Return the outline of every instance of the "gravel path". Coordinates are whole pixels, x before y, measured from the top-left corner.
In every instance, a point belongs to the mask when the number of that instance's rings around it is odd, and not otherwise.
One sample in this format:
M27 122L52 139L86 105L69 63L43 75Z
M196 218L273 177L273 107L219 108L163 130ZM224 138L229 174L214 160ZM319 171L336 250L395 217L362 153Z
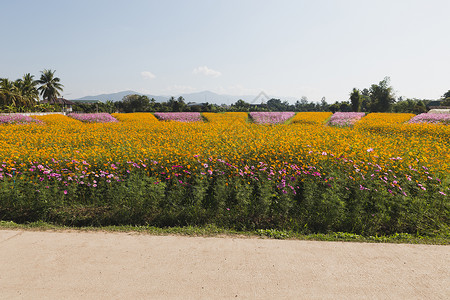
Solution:
M220 299L225 298L266 299L450 299L450 246L390 244L377 244L234 238L230 237L213 238L171 236L155 236L132 233L74 232L50 232L7 230L0 230L0 299Z

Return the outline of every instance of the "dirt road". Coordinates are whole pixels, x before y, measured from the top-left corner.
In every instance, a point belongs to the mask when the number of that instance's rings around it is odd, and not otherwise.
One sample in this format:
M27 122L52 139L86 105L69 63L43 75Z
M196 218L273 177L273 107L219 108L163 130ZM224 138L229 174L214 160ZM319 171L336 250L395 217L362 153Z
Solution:
M375 244L232 238L212 238L169 236L157 236L123 233L73 232L47 232L0 230L0 299L211 299L234 298L257 299L417 299L450 299L450 246L390 244Z

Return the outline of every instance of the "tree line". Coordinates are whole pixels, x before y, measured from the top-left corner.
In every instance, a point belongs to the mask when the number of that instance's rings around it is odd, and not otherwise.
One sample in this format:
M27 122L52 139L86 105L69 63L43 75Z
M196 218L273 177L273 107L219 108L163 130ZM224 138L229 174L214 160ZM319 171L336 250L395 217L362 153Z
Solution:
M419 114L428 111L427 106L434 100L418 99L404 99L400 97L396 100L390 81L390 77L386 77L377 84L373 84L368 88L361 89L353 88L349 95L349 100L345 101L337 101L332 104L328 104L324 96L320 102L309 101L305 96L291 105L288 101L283 101L280 99L270 99L266 103L258 104L249 103L241 99L230 105L219 105L207 103L195 104L197 103L186 103L183 97L176 98L172 97L166 102L156 102L155 99L150 99L144 95L130 95L126 96L120 101L114 103L116 110L122 112L234 112L238 111L242 112L257 111L285 111L306 112L311 111L352 112L386 112L409 113ZM450 89L442 97L439 101L439 106L450 106Z
M367 88L361 89L353 88L349 95L349 99L328 104L324 96L320 102L309 101L307 97L303 97L292 104L287 101L273 98L264 103L258 104L249 103L241 99L230 105L220 105L209 103L187 103L183 97L171 97L168 101L159 102L144 95L127 95L120 101L112 101L100 102L94 105L90 104L77 104L73 107L73 111L86 112L175 112L229 112L270 111L288 111L303 112L307 111L356 112L376 112L421 113L426 112L429 104L437 101L422 99L404 99L400 97L396 99L388 76L381 81ZM56 101L63 90L63 86L60 82L60 78L55 76L55 71L45 69L38 80L34 80L34 76L28 73L21 78L12 81L6 78L0 78L0 112L51 111L56 111L61 109ZM438 101L440 106L450 106L450 89ZM39 95L46 101L39 101Z

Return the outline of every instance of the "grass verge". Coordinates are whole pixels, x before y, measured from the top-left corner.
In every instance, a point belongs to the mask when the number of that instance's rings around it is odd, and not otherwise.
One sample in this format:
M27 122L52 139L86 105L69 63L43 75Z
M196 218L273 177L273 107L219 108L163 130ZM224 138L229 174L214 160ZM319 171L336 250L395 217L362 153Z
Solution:
M398 233L388 236L365 236L349 233L335 232L324 234L302 234L290 231L284 231L268 229L261 229L253 231L239 231L222 228L212 225L202 226L168 227L162 228L151 226L106 226L96 227L92 226L84 227L73 227L56 225L44 222L35 222L23 224L19 224L11 221L0 221L0 230L4 230L8 229L19 230L54 231L62 231L66 230L75 231L100 232L130 232L154 235L172 235L189 236L212 237L257 238L265 238L291 240L335 241L374 243L392 243L415 244L450 245L450 236L446 235L444 236L426 237L418 235L413 235L405 233Z

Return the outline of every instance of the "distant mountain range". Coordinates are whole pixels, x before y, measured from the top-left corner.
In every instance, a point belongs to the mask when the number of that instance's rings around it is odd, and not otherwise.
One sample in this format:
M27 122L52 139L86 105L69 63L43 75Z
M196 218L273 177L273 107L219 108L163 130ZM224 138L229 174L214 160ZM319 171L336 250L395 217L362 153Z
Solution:
M135 94L143 95L144 94L140 93L134 91L128 90L129 91L124 91L115 93L107 94L103 94L90 96L86 96L81 98L73 99L74 100L98 100L102 102L105 102L109 100L114 101L121 101L125 96ZM158 102L162 102L166 101L170 98L169 97L159 96L149 95L145 95L148 96L150 99L153 98Z
M280 99L279 97L269 96L261 92L259 95L244 95L240 96L226 95L217 94L213 92L209 91L203 91L194 93L180 94L173 97L177 98L181 96L184 98L186 103L192 102L201 103L207 102L214 104L225 104L229 105L234 103L238 100L241 99L249 103L258 104L265 102L272 98L276 98ZM91 96L87 96L72 100L98 100L104 102L108 101L106 100L118 101L122 100L125 96L133 94L145 95L144 94L129 90L115 93L107 94L103 94ZM171 96L163 96L151 95L147 94L146 96L150 98L154 98L158 102L164 102L169 100ZM282 101L286 100L290 102L297 100L291 97L281 99Z

